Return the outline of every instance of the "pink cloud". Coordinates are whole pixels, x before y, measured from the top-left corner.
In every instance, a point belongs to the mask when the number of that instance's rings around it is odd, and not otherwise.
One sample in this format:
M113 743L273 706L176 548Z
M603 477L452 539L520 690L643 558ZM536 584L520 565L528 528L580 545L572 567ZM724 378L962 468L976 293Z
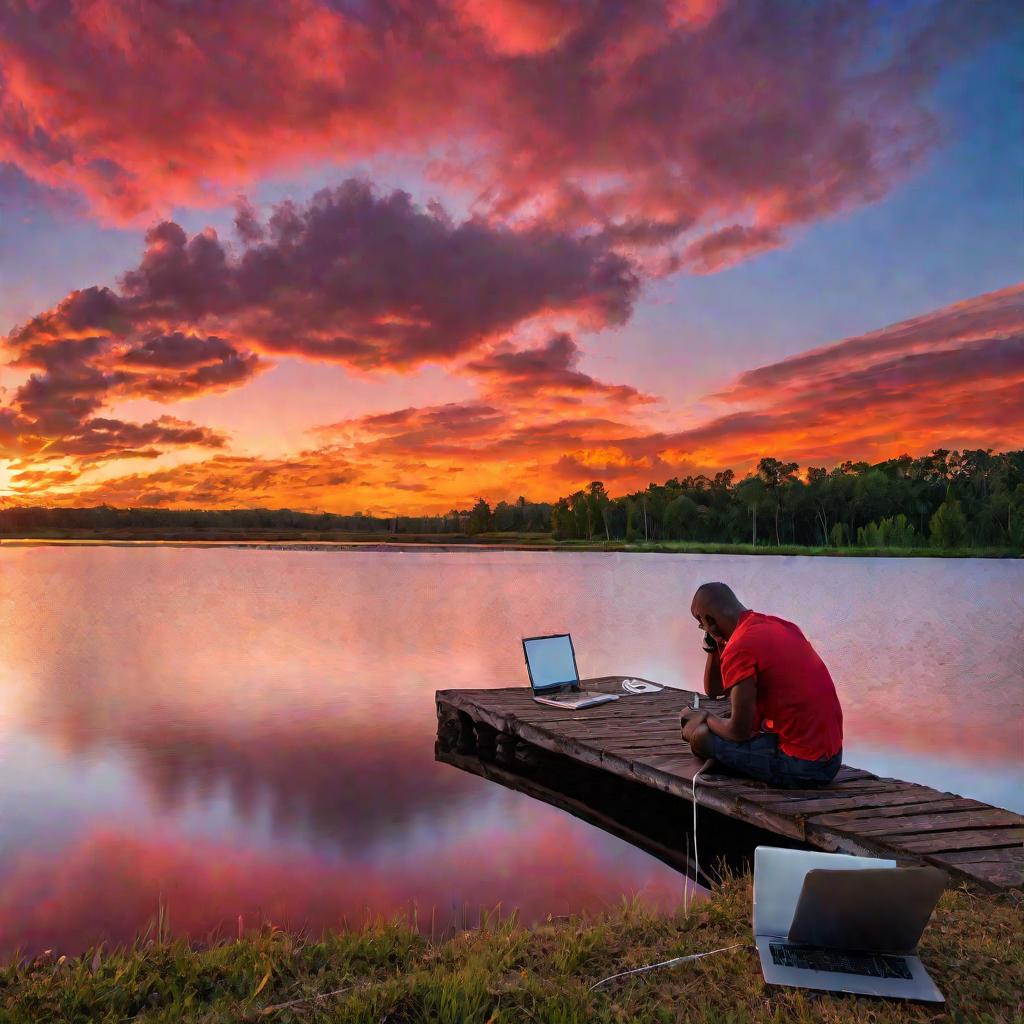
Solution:
M272 365L255 350L347 363L363 369L411 367L428 360L447 361L481 348L534 318L563 316L592 329L625 321L630 314L639 283L628 261L597 239L564 234L541 226L517 231L472 219L456 225L436 204L424 212L402 191L379 196L367 183L355 179L317 193L308 204L280 203L264 225L244 202L238 209L242 251L223 242L209 228L190 237L176 224L164 221L149 231L140 265L124 273L117 291L104 287L81 288L11 332L5 341L16 366L40 369L14 391L7 420L18 439L9 446L25 457L34 451L114 457L116 448L97 449L101 438L113 443L131 432L88 428L89 417L116 400L138 397L170 402L243 385ZM560 353L562 390L588 387L623 399L638 397L632 389L607 387L571 369L575 348ZM156 431L152 443L190 444L193 432ZM135 458L142 449L128 442L124 455ZM557 367L548 366L548 383L554 386ZM212 444L212 432L195 443Z
M933 353L956 345L969 353L969 342L997 339L1024 331L1024 284L1018 284L999 291L974 297L876 331L810 350L779 362L743 372L720 397L732 402L770 399L781 390L803 390L816 381L868 369L889 360L918 353Z
M577 402L583 399L604 399L623 404L644 404L654 401L653 397L640 393L635 387L602 382L576 368L582 351L572 337L564 333L552 335L546 342L536 346L518 349L508 342L500 344L487 354L464 364L463 370L481 379L488 393L499 397L523 399L533 395L543 395L548 402L553 397Z
M708 273L718 271L754 254L778 247L783 244L782 234L777 226L760 227L735 224L711 233L692 243L686 248L682 261L698 273Z
M424 212L402 191L380 196L366 182L352 179L334 189L322 189L304 207L291 202L278 204L265 227L245 211L243 234L251 243L234 256L211 230L189 237L176 225L166 221L147 233L147 248L138 268L123 275L121 304L135 322L172 325L201 324L229 337L243 338L266 351L291 353L369 368L411 366L426 360L448 360L533 317L563 313L592 328L626 321L639 286L629 263L595 239L574 237L540 227L517 232L471 219L456 225L436 206Z
M745 230L763 244L730 246L731 259L760 250L790 229L878 199L915 166L941 135L927 102L938 71L998 29L1003 17L995 4L902 9L866 4L831 7L677 0L636 3L521 0L443 0L427 5L409 0L342 5L314 0L282 0L256 17L242 0L190 7L186 18L177 4L112 5L102 0L47 0L40 10L7 4L0 15L0 155L38 183L72 191L103 219L124 224L164 213L177 204L219 204L264 173L300 167L316 160L402 154L426 156L441 179L472 190L487 215L602 231L625 247L685 243L673 256L679 266L693 244L697 270L715 269L702 255L708 247L725 255L723 231Z

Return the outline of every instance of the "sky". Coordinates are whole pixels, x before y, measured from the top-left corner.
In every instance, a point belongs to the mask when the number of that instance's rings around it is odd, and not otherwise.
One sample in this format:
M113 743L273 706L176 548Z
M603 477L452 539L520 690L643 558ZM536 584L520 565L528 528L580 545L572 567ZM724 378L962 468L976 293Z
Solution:
M763 455L819 466L962 447L1004 450L1024 446L1024 134L1020 129L1023 14L1013 2L784 3L741 0L287 0L264 6L233 0L12 0L0 8L0 504L290 508L344 512L443 512L475 500L552 500L600 478L614 494L693 473L751 469Z

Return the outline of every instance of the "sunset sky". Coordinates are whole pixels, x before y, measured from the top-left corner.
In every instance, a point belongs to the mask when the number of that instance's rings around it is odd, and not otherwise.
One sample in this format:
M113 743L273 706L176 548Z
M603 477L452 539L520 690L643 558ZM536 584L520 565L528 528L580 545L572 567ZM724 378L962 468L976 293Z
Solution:
M262 5L238 0L7 0L0 20L0 504L279 506L347 512L441 512L482 497L552 499L601 478L613 494L688 473L750 468L763 454L819 466L951 447L1024 447L1024 133L1020 132L1022 8L1007 2L772 3L755 0L282 0Z

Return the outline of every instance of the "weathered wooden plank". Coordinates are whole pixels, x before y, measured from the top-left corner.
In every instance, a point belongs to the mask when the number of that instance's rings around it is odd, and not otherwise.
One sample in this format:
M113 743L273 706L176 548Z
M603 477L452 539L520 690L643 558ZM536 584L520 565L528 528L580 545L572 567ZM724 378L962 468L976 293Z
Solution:
M950 864L991 862L996 863L1024 863L1024 844L1006 847L972 850L943 852L930 859L940 859Z
M934 800L891 806L886 805L842 811L816 814L808 818L808 822L821 826L828 826L841 828L850 823L862 820L874 822L880 819L900 819L923 813L927 814L950 811L963 811L986 809L988 805L959 797L945 797L941 794ZM902 826L903 821L896 821L893 827Z
M1024 845L993 849L945 852L928 855L928 860L959 874L965 874L994 888L1024 888Z
M919 784L882 777L869 776L865 778L858 778L840 781L834 781L825 787L806 787L807 792L821 796L827 796L828 792L841 795L846 793L869 792L882 790L887 791L894 791L900 788L908 789L927 789ZM766 799L781 801L803 798L796 789L791 789L766 787Z
M666 752L690 753L690 745L678 737L659 736L655 735L648 737L626 738L606 740L599 744L590 744L590 745L617 752L622 751L650 749L660 749ZM589 742L587 738L581 738L580 742L585 743Z
M911 791L927 789L910 783L895 783L882 779L857 779L849 782L838 783L834 782L822 787L788 788L765 787L757 789L751 788L748 798L751 802L780 806L797 802L808 803L818 800L824 801L847 796L892 793L902 790Z
M638 697L599 704L576 710L564 709L531 701L529 706L520 708L509 708L502 705L508 712L528 717L533 721L548 721L554 723L570 723L578 721L615 720L627 721L633 718L662 718L677 721L682 711L689 709L691 705L689 700L653 703L633 703ZM702 702L701 709L713 714L721 714L729 709L709 706Z
M678 768L688 769L698 767L704 762L688 751L677 755L645 755L642 760L647 765L668 772Z
M567 714L549 707L550 714L530 709L510 710L509 715L535 724L544 725L559 729L579 723L609 724L626 723L632 724L643 721L653 721L670 720L678 724L679 712L674 709L642 708L637 707L618 709L618 702L610 704L602 704ZM601 711L606 708L615 710Z
M997 826L1017 826L1024 824L1018 815L998 809L991 808L983 810L958 810L946 813L923 814L901 818L871 819L855 819L834 827L861 835L891 835L897 828L901 836L913 836L939 832L972 829L985 829Z
M995 889L1024 888L1024 863L1014 864L1004 864L988 862L967 862L956 865L948 865L941 863L941 855L927 858L943 867L953 867L957 874L966 874L973 881Z
M908 786L901 789L887 789L863 791L843 796L836 796L833 790L823 790L820 798L787 801L782 804L791 814L815 815L839 811L854 811L911 805L920 805L949 800L952 795L918 786Z
M1024 844L1024 828L991 828L987 829L937 832L918 835L906 835L898 831L876 837L889 844L918 853L935 853L956 850L983 849Z
M569 715L607 714L610 709L637 708L661 711L686 707L692 700L693 691L666 689L654 694L629 694L621 691L621 677L616 680L581 680L581 688L622 694L614 704L602 704L574 711L537 703L528 687L469 690L443 690L437 692L437 698L455 706L484 707L492 711L523 712L547 716L552 720ZM702 707L710 709L715 705L728 706L723 702L713 702L700 694Z
M610 726L606 724L594 725L587 723L579 723L570 728L554 729L542 722L530 723L539 728L546 728L553 733L572 737L581 740L591 741L599 743L606 740L643 739L651 737L672 737L682 741L681 730L678 724L668 725L644 720L643 727Z

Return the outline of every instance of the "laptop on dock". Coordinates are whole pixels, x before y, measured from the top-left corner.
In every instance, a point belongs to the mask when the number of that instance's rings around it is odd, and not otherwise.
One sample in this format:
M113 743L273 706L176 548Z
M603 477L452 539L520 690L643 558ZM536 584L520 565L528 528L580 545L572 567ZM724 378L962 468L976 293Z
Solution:
M534 700L540 703L575 710L619 699L617 694L581 690L573 643L569 634L556 634L522 639L523 649Z
M886 997L941 1002L945 1001L917 956L917 944L948 879L946 872L931 866L898 867L895 861L821 852L758 847L755 852L753 929L766 983Z

